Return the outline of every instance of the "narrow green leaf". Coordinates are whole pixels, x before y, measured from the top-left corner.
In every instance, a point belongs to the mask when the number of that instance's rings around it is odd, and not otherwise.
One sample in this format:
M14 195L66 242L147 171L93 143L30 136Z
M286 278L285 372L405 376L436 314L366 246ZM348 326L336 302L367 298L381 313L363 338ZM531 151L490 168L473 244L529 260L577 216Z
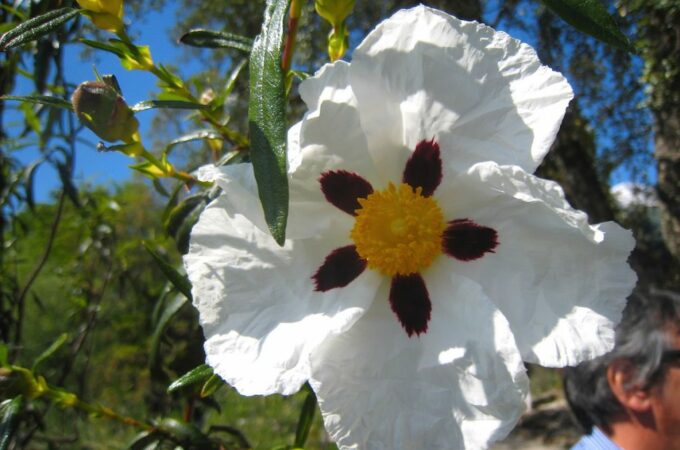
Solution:
M200 394L201 398L205 398L210 396L226 384L218 375L213 374L203 385Z
M269 229L277 243L282 246L285 240L285 233L288 211L289 195L286 168L285 76L281 68L281 58L284 36L284 22L288 2L284 0L267 0L267 4L262 31L255 40L250 59L250 83L249 124L251 144L251 156L260 199Z
M167 152L173 147L179 144L181 144L199 140L214 139L219 139L223 137L220 134L213 130L207 129L205 130L199 130L188 133L177 138L172 140L166 147L165 151Z
M162 435L154 431L143 431L135 436L131 442L126 446L127 450L149 450L151 444L158 441L162 439Z
M0 51L5 51L9 49L35 40L49 33L57 28L61 25L80 13L80 10L72 8L61 8L44 14L28 20L8 31L0 37Z
M203 383L209 379L213 374L213 369L206 364L202 364L186 373L169 385L166 392L173 392L184 387L199 383Z
M230 48L242 51L248 54L251 50L253 45L253 40L249 38L231 33L200 29L194 29L186 33L180 37L179 42L191 46L205 48Z
M191 284L186 276L181 274L150 246L149 242L143 242L143 244L146 249L155 260L161 270L177 290L183 294L186 298L190 300L192 299L191 292Z
M184 199L169 212L167 220L165 223L165 227L167 234L173 236L175 235L186 218L194 209L206 203L206 199L204 194L197 194L195 195L189 196Z
M126 57L126 51L122 47L87 39L80 39L80 42L90 47L108 52L113 54L122 59Z
M143 111L155 108L176 109L187 109L189 110L206 109L210 107L207 105L187 101L165 100L148 100L146 101L142 101L132 106L131 109L135 112Z
M11 441L11 438L18 424L18 420L23 406L23 397L18 396L10 400L8 400L2 403L0 410L2 417L0 424L0 450L7 450Z
M294 447L298 447L303 448L307 440L313 421L317 406L317 400L314 392L310 389L304 402L301 410L297 426L295 439L294 443Z
M61 98L49 96L13 96L10 95L6 96L0 96L0 100L10 100L19 101L25 103L40 104L51 107L55 107L67 109L72 111L72 106L71 102Z
M198 448L209 449L214 448L209 438L196 427L190 423L186 423L170 418L166 418L161 420L157 427L159 430L168 435L176 442L186 448Z
M233 90L235 86L236 81L242 70L247 64L249 60L245 59L238 63L230 74L224 88L212 103L214 107L221 107L224 103Z
M152 368L158 366L159 358L159 354L161 339L168 325L172 319L188 301L185 296L177 296L164 305L164 306L156 324L151 339L151 348L149 360Z
M65 344L68 339L68 333L63 333L44 351L36 358L31 369L35 372L38 367L41 363L49 358L56 352Z
M165 223L165 227L167 234L174 237L179 251L184 254L188 251L190 232L193 226L198 220L198 218L208 202L207 197L203 194L198 194L186 198L171 210Z
M2 9L6 11L20 19L21 21L25 21L28 17L23 12L18 9L8 6L10 5L0 4L0 9Z
M547 6L565 21L577 29L596 38L608 44L633 53L634 49L627 37L621 32L614 19L609 13L604 5L598 0L542 0Z

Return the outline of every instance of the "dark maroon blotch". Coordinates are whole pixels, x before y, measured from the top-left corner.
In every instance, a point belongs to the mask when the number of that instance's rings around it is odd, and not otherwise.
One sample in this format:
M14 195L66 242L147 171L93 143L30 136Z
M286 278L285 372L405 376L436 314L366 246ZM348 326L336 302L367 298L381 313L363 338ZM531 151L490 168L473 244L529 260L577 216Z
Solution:
M442 179L442 164L439 145L433 140L424 140L419 143L407 162L403 174L403 182L414 188L421 187L423 196L427 197L431 196L439 185Z
M389 297L391 308L409 337L414 334L419 335L426 332L431 315L431 303L428 291L422 276L418 273L407 275L396 275L392 279Z
M366 269L366 261L359 256L354 245L334 249L325 259L323 263L312 277L314 281L316 291L325 292L334 288L346 286L361 274Z
M369 182L355 173L342 170L336 171L329 171L322 173L320 179L321 189L325 196L328 202L351 215L355 215L355 211L361 207L358 201L359 198L365 198L373 192L373 188Z
M445 253L452 257L462 261L471 261L482 257L485 253L489 252L493 253L498 244L498 234L493 228L485 227L478 224L469 219L458 219L449 222L448 226L444 232L443 239L443 248Z

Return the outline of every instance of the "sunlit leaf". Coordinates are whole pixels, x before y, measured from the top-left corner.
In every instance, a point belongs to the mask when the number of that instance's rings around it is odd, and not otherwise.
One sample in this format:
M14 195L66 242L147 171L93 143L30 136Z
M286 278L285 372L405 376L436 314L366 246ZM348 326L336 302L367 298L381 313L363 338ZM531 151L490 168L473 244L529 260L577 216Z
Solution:
M230 48L242 51L248 53L251 51L253 44L253 39L231 33L225 32L215 31L200 29L196 29L188 32L180 37L179 42L191 46L205 48Z
M207 381L213 374L213 368L206 364L202 364L186 373L169 385L166 391L173 392L182 388Z
M162 439L162 435L154 431L145 431L136 435L130 443L125 447L129 450L149 450L149 446L154 443Z
M145 100L147 101L142 101L132 106L131 109L136 112L143 111L155 108L170 109L185 109L190 110L205 109L210 108L206 105L188 101L166 100Z
M5 51L9 49L37 39L51 32L67 21L79 14L80 10L72 8L63 8L54 10L28 20L8 31L0 37L0 50Z
M203 385L200 394L201 398L205 398L210 396L226 384L218 375L213 374Z
M181 136L172 140L166 147L166 152L176 145L190 142L199 140L214 139L219 139L222 137L219 133L215 131L210 129L204 130L199 130L188 133Z
M259 196L270 232L279 245L284 245L287 219L289 195L286 168L286 156L285 77L281 67L281 58L284 36L284 22L287 5L286 0L268 0L264 18L263 28L254 43L250 59L250 82L249 125L251 144L251 158L257 183Z
M633 52L634 50L629 40L620 30L614 19L609 13L604 5L598 0L542 0L547 6L564 20L575 28L604 42L611 45L627 51Z
M18 425L19 421L18 421L23 405L23 398L19 396L9 400L4 401L0 407L1 420L0 425L0 450L7 450L11 441L12 436Z

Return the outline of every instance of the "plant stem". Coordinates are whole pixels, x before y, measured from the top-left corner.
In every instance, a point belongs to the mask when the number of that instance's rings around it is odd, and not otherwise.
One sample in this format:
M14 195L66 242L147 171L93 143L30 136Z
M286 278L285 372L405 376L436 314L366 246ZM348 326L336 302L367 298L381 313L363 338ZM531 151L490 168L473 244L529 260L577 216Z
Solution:
M288 32L283 53L281 69L286 73L291 69L292 57L294 52L299 18L301 13L302 5L302 0L292 0L290 7L288 25Z

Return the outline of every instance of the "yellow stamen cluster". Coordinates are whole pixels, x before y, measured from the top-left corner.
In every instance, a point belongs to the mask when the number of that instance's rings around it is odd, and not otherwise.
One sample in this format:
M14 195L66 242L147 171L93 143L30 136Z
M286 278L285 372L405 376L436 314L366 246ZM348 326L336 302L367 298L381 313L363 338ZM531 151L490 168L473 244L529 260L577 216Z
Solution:
M411 186L402 183L398 187L391 183L385 190L374 192L364 199L359 199L361 208L356 211L356 219L351 235L359 255L367 261L368 267L387 276L406 275L418 272L430 266L434 260L442 251L442 235L446 226L443 214L436 201L431 197L422 196L420 187L414 190Z

